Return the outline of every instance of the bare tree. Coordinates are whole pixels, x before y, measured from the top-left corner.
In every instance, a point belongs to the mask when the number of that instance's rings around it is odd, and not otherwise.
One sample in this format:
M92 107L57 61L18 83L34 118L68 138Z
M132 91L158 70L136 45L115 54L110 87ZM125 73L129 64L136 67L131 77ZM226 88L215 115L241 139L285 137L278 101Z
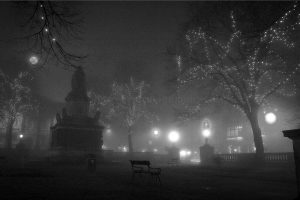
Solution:
M289 62L289 56L295 53L296 42L292 40L292 34L296 32L300 22L300 15L296 4L282 16L268 27L252 34L248 32L244 33L239 27L245 25L236 19L235 12L231 11L229 15L230 26L225 27L230 31L229 37L224 39L225 35L216 38L211 32L205 31L203 27L199 26L188 30L185 35L186 47L186 51L182 51L177 55L178 69L180 73L178 80L180 84L185 85L191 83L204 86L202 89L209 96L208 101L220 100L226 102L242 111L248 118L252 128L257 156L262 159L264 151L262 136L258 121L258 112L261 107L266 104L268 99L277 92L291 95L295 93L293 80L299 68L299 63L295 63Z
M23 18L22 26L25 36L20 38L26 40L29 46L29 50L35 52L41 61L38 66L41 68L48 62L49 58L53 58L59 63L63 65L66 69L75 68L79 65L79 63L85 56L75 54L67 47L70 41L79 40L79 30L82 20L80 13L76 11L70 2L40 1L28 1L24 2L17 2L18 14Z
M34 108L33 100L32 99L31 90L28 83L32 80L32 76L26 72L20 72L16 78L11 78L6 75L0 70L0 87L1 91L0 104L0 112L3 120L6 125L6 135L5 140L6 148L11 149L12 145L13 129L14 124L18 114L23 114Z
M115 114L122 118L122 120L128 131L128 140L129 152L133 152L132 137L134 131L134 127L140 119L144 118L150 122L158 118L153 114L154 113L149 112L148 105L154 100L146 96L146 90L147 86L144 81L137 82L131 77L129 84L120 84L114 83L112 87L112 103Z

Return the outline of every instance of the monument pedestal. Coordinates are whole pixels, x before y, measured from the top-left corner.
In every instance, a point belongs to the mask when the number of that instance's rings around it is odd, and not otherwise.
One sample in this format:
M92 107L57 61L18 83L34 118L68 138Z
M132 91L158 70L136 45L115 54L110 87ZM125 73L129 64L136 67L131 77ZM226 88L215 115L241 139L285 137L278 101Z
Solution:
M205 144L199 148L200 150L200 161L201 165L209 165L213 164L214 152L214 147L210 145L207 143Z
M300 129L295 129L293 130L285 130L283 131L284 137L287 137L293 141L294 158L296 171L297 185L298 195L297 199L300 199Z
M51 126L52 138L51 145L52 149L57 149L67 151L84 151L89 152L100 151L103 143L102 138L102 134L103 126L97 125L93 122L93 118L86 117L78 118L67 116L60 121L62 122L55 124L52 128Z

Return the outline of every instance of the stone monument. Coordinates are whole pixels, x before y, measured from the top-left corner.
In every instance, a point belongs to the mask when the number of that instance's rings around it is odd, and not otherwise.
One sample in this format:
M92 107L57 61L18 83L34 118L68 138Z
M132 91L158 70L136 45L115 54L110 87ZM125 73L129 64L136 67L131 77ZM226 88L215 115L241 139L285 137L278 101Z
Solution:
M51 127L51 132L52 136L51 147L54 150L60 150L71 151L75 150L83 151L96 152L101 150L103 142L102 137L103 126L99 124L99 119L100 115L99 111L94 117L89 117L89 99L87 95L86 82L85 74L82 68L78 67L73 74L71 84L72 88L71 90L65 99L66 103L66 107L62 109L62 114L57 113L56 118L56 124Z

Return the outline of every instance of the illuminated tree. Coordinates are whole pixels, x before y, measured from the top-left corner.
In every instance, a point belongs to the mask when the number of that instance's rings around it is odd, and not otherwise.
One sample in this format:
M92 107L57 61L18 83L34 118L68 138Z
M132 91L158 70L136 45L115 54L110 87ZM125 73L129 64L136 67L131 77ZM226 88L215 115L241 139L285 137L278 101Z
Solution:
M235 12L231 11L228 17L231 24L218 32L224 33L224 29L229 30L228 38L225 33L218 36L213 34L201 26L194 28L188 30L185 35L185 50L178 53L177 58L178 70L180 73L178 80L182 86L191 83L198 85L202 85L202 92L208 96L207 101L221 100L226 102L242 111L246 116L251 124L257 156L261 157L264 152L263 142L260 128L258 122L258 112L261 107L266 104L268 99L273 95L277 93L291 95L295 93L295 89L294 78L300 66L298 62L291 62L290 56L295 54L295 48L297 44L293 39L293 33L297 33L300 22L300 15L296 3L290 10L269 26L256 32L244 32L240 27L248 25L241 22L236 18Z
M0 70L0 112L2 117L2 121L6 124L6 135L5 140L6 148L11 149L12 143L13 125L16 119L18 114L23 114L28 111L34 109L34 105L32 102L31 88L30 90L29 84L32 80L32 76L26 72L20 72L16 78L12 78L7 76Z
M112 87L112 94L111 99L112 101L113 111L115 115L121 118L128 131L128 140L129 152L133 152L132 139L132 135L134 131L134 127L140 119L144 118L150 121L150 122L156 118L157 118L153 113L149 112L148 106L153 100L146 96L146 92L147 86L144 81L138 82L131 78L129 83L123 84L114 83Z
M39 57L31 57L31 62L36 64L39 58L42 62L37 66L43 67L48 62L49 58L52 58L62 65L67 69L76 67L80 64L78 62L84 58L84 57L71 52L67 46L70 41L75 39L79 40L79 27L82 20L79 14L70 3L65 2L43 1L27 1L23 2L16 2L18 15L22 18L22 29L25 36L21 37L21 39L26 39L29 45L29 50L34 52Z

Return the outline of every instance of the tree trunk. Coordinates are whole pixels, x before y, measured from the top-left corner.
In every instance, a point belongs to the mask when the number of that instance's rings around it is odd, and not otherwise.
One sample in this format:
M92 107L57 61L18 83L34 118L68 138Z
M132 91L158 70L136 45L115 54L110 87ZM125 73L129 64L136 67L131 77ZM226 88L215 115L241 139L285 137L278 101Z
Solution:
M7 149L11 149L12 147L12 141L13 129L13 125L15 120L12 118L10 118L7 124L6 131L6 138L5 136L6 141L5 145Z
M36 132L35 145L35 149L38 150L40 149L40 138L41 140L40 136L41 126L40 122L40 118L39 118L37 119L36 120Z
M132 139L132 129L133 128L129 127L128 132L128 142L129 152L132 153L133 152Z
M252 111L248 116L252 129L253 132L254 142L256 148L256 152L257 158L262 159L263 159L264 153L264 149L262 136L260 126L259 128L258 117L258 112L256 111Z

